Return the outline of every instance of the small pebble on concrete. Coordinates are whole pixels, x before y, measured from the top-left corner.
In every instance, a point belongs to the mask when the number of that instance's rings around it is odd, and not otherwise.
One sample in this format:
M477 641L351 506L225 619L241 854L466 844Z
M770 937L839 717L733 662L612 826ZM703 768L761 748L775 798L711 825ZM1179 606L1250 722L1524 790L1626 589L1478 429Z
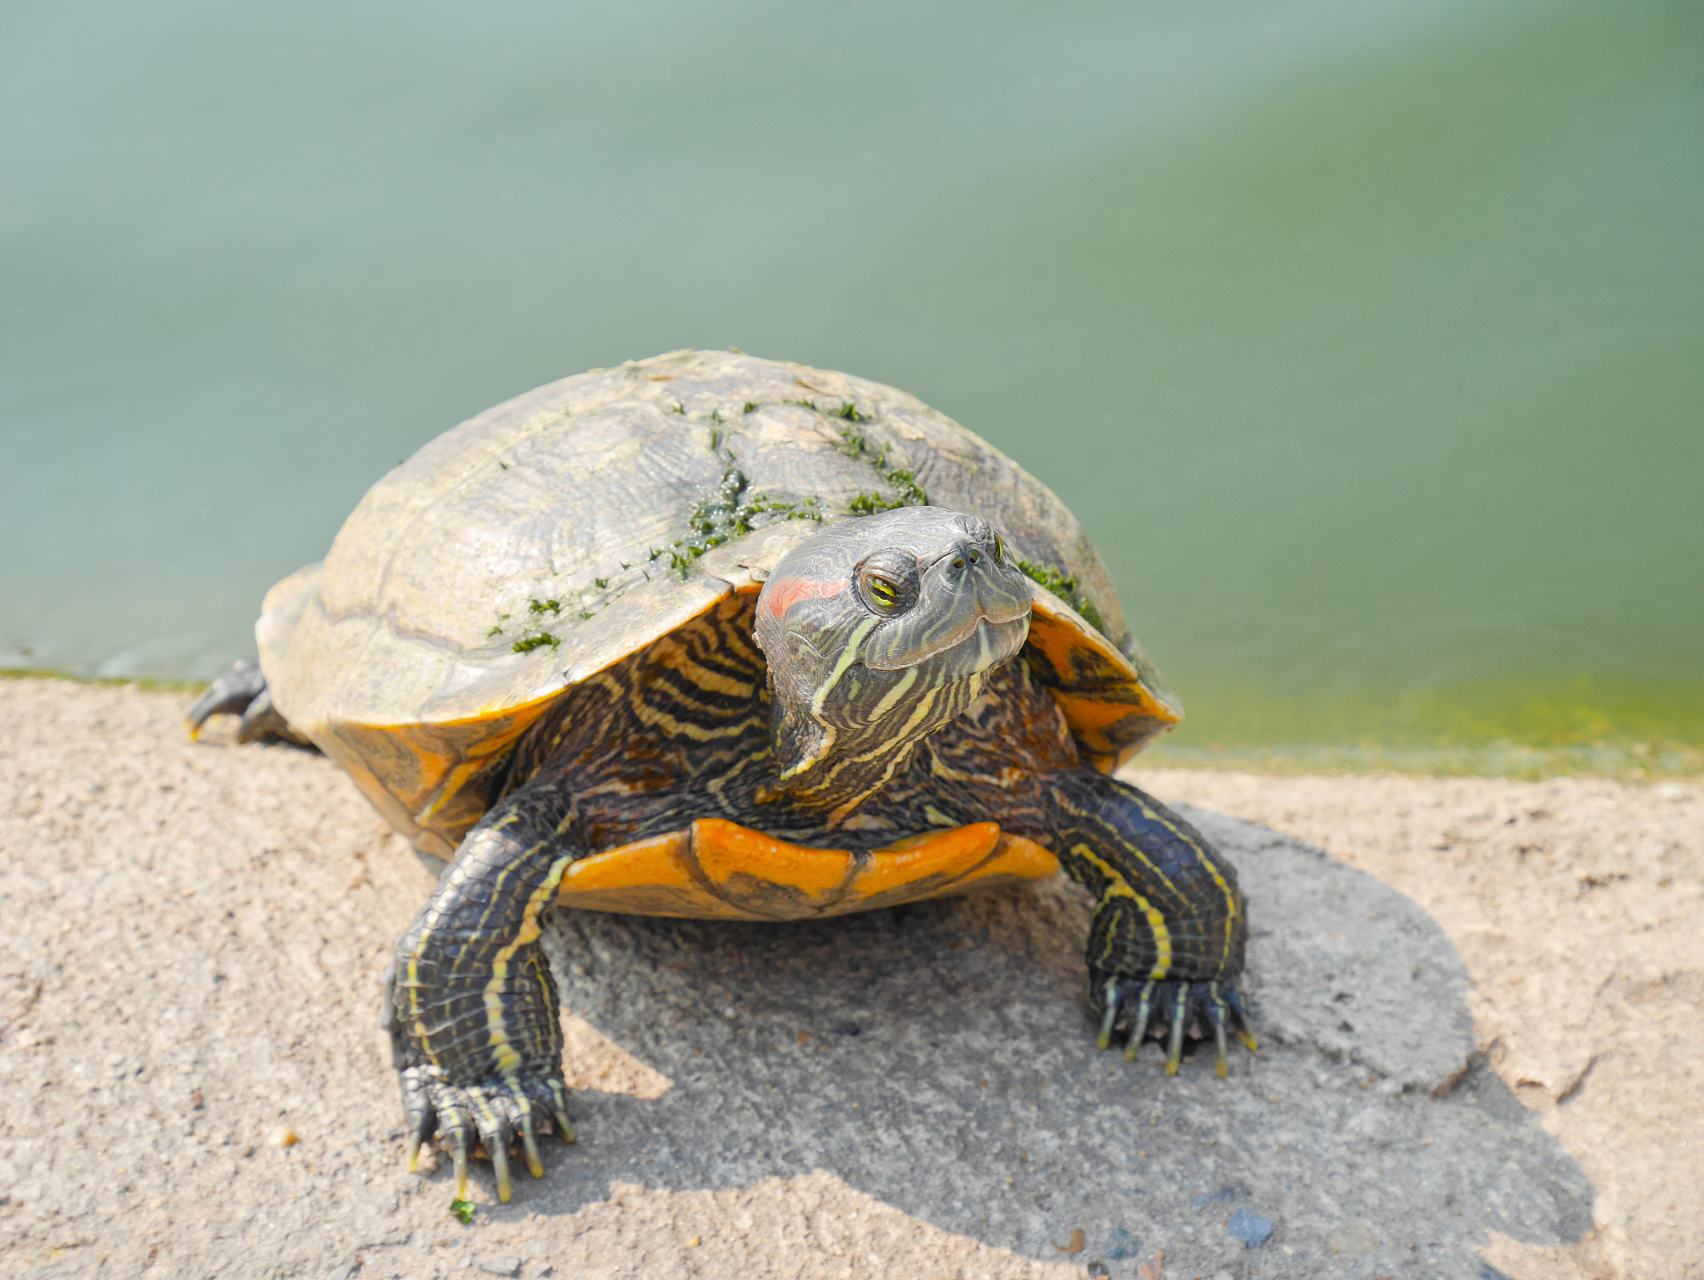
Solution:
M1247 1199L1249 1194L1246 1188L1238 1184L1232 1184L1221 1188L1215 1192L1197 1196L1193 1200L1193 1207L1200 1210L1212 1207L1234 1204Z
M1137 1256L1142 1246L1141 1238L1133 1235L1121 1228L1115 1228L1109 1234L1105 1250L1105 1257L1109 1260L1122 1260Z
M1329 1234L1328 1243L1333 1252L1350 1257L1364 1256L1377 1247L1378 1241L1369 1227L1359 1220L1352 1220L1339 1226Z
M1244 1208L1239 1208L1231 1214L1226 1223L1227 1234L1243 1241L1247 1248L1259 1248L1273 1235L1274 1223L1268 1218L1255 1214Z
M1080 1228L1074 1228L1066 1235L1052 1241L1054 1249L1060 1252L1071 1254L1081 1253L1086 1248L1086 1239L1085 1232Z
M489 1255L475 1260L475 1264L479 1270L491 1275L511 1277L517 1274L521 1265L521 1258L505 1255Z

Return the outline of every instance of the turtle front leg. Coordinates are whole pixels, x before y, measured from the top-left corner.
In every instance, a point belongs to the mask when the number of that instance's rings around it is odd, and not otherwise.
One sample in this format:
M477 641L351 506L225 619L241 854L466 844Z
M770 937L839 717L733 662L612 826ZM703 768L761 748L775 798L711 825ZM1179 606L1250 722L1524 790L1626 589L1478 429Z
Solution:
M569 864L585 852L573 818L559 794L524 788L501 801L469 832L433 894L398 945L384 1018L399 1075L408 1132L407 1165L413 1170L422 1144L440 1136L455 1159L457 1198L465 1198L469 1154L478 1139L493 1162L500 1200L510 1200L508 1151L518 1135L533 1177L544 1176L537 1143L542 1117L573 1142L561 1065L563 1048L557 991L539 939L541 921Z
M1227 1029L1238 1035L1251 1051L1258 1048L1236 981L1243 967L1247 933L1246 915L1234 868L1188 823L1138 788L1085 769L1068 769L1050 777L1053 846L1068 873L1098 898L1087 947L1091 1003L1101 1019L1100 1047L1109 1048L1118 1032L1125 1033L1125 1058L1130 1062L1149 1033L1168 1041L1167 1074L1178 1071L1186 1031L1215 1038L1217 1074L1227 1075Z

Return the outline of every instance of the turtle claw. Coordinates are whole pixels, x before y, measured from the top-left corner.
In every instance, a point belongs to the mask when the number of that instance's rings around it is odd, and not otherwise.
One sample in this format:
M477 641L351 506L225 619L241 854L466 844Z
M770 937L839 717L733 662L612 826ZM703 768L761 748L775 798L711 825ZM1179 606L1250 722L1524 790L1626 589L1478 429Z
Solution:
M1103 996L1105 1010L1097 1042L1098 1049L1104 1051L1110 1048L1112 1035L1118 1011L1117 986L1117 978L1107 980Z
M551 1095L552 1116L557 1132L564 1142L572 1144L576 1141L576 1135L567 1114L567 1090L560 1081L553 1079L547 1082Z
M1183 981L1110 977L1090 985L1101 1014L1099 1045L1110 1048L1120 1030L1127 1030L1124 1058L1133 1063L1142 1042L1152 1033L1166 1042L1165 1074L1174 1075L1180 1071L1186 1039L1204 1039L1210 1032L1215 1044L1215 1072L1221 1079L1229 1075L1227 1030L1234 1031L1250 1052L1258 1052L1258 1041L1252 1033L1248 1013L1233 981Z
M234 739L239 743L282 741L317 750L310 741L295 730L275 708L261 668L254 659L241 659L216 680L185 713L184 719L191 740L196 741L207 719L216 714L237 714L241 719Z
M543 1165L536 1139L534 1122L530 1109L522 1115L521 1134L523 1148L529 1172L535 1179L544 1177Z
M1170 1021L1170 1032L1168 1054L1166 1062L1166 1072L1168 1076L1177 1074L1181 1062L1188 992L1189 983L1180 983Z
M455 1198L465 1200L466 1195L469 1161L474 1138L474 1132L465 1112L460 1105L460 1099L445 1098L436 1108L440 1119L438 1129L440 1140L448 1145L453 1158L456 1189Z
M469 1155L464 1134L457 1134L461 1140L453 1144L452 1156L454 1164L455 1199L465 1201L467 1197L468 1167Z
M1136 1059L1140 1044L1145 1037L1151 1014L1151 997L1154 983L1151 981L1144 984L1139 997L1136 1019L1128 1041L1124 1057L1127 1063L1133 1063Z
M420 1149L430 1138L436 1127L436 1116L429 1111L410 1127L405 1154L405 1168L408 1173L416 1172Z
M1228 1076L1228 1054L1226 1022L1234 1022L1240 1038L1251 1052L1258 1052L1258 1043L1246 1026L1247 1019L1235 991L1232 987L1226 994L1229 998L1220 995L1216 989L1210 989L1206 1010L1213 1027L1216 1049L1216 1073L1221 1078Z
M459 1087L445 1083L430 1065L420 1064L401 1071L402 1096L408 1117L405 1165L411 1173L417 1168L420 1150L434 1140L453 1157L456 1199L466 1199L470 1162L475 1155L490 1159L498 1200L508 1204L514 1191L510 1152L517 1145L533 1178L544 1178L545 1168L538 1142L540 1114L547 1114L569 1142L574 1140L567 1114L567 1091L560 1079L538 1081L524 1077L501 1079L489 1084Z
M479 1137L484 1149L492 1163L499 1200L504 1203L510 1202L512 1189L508 1157L510 1147L514 1140L514 1128L504 1112L509 1108L503 1104L515 1105L513 1099L505 1098L500 1102L495 1098L476 1098Z
M239 659L210 685L185 713L184 718L192 741L197 739L206 720L216 714L243 714L267 686L258 662L253 659Z
M1252 1022L1234 985L1226 983L1223 996L1225 1002L1234 1014L1234 1018L1226 1019L1234 1022L1238 1037L1250 1053L1258 1055L1260 1048L1259 1040L1252 1032ZM1220 994L1215 990L1213 994L1216 1000Z

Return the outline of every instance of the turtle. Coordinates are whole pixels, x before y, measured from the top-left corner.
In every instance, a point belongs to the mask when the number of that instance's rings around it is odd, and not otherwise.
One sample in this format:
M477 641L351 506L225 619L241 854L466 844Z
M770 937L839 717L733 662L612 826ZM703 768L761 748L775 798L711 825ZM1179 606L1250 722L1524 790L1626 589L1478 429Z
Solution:
M1178 1072L1185 1038L1215 1040L1217 1074L1227 1074L1227 1030L1258 1048L1240 987L1248 922L1234 867L1191 824L1114 771L1183 714L1132 636L1108 571L1074 516L1048 488L975 434L905 392L854 376L731 352L681 351L563 379L505 402L442 434L378 481L350 514L325 556L270 589L255 628L259 659L236 663L186 713L193 735L214 712L242 713L238 738L310 743L342 766L379 812L441 875L385 971L383 1010L407 1122L406 1165L434 1140L453 1155L458 1198L465 1198L469 1156L482 1144L506 1202L512 1144L542 1177L537 1137L552 1130L572 1142L556 984L538 937L551 911L569 909L732 920L799 921L1067 874L1095 899L1086 948L1088 998L1103 1049L1121 1041L1128 1060L1150 1036L1166 1043L1165 1072Z

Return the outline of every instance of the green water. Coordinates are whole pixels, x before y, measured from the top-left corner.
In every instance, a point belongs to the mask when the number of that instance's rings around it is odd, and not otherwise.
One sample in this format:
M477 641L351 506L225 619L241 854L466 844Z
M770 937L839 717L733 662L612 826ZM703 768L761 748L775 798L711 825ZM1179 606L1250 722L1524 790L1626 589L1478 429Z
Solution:
M725 346L858 372L909 389L980 432L1050 483L1082 517L1112 567L1138 632L1191 713L1160 757L1482 768L1704 769L1704 7L1688 2L877 4L513 4L499 8L12 4L0 16L0 594L0 664L104 675L202 679L253 647L248 628L267 585L322 551L366 485L429 437L491 403L558 376L680 346Z

